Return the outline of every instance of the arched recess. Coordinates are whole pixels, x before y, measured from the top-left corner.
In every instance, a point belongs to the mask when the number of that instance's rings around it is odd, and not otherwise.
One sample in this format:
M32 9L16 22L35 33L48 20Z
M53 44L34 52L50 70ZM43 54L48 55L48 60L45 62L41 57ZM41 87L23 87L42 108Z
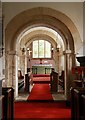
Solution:
M32 59L32 55L33 54L30 55L31 57L27 57L30 56L28 55L28 51L25 51L25 53L22 57L22 52L20 48L22 48L20 47L24 45L25 46L25 50L27 50L27 48L30 48L31 52L32 50L32 46L30 46L34 40L41 40L39 39L44 40L45 40L51 43L52 47L56 50L57 43L51 36L45 35L43 33L41 34L37 35L39 34L35 35L37 34L31 36L31 37L29 37L30 35L29 34L27 38L23 39L26 41L22 41L24 40L22 39L19 45L17 45L18 50L17 48L19 59L20 60L25 62L21 63L23 62L19 62L20 64L19 65L19 69L21 69L23 73L23 75L27 73L27 71L28 65L31 69L32 67L33 60L34 61L36 61ZM54 67L55 61L54 63L52 59L49 59L49 62L50 60L53 64ZM37 61L39 62L38 58ZM29 60L30 58L30 62ZM46 60L45 58L44 60Z
M56 42L60 42L56 39L58 39L54 33L44 30L35 30L31 32L30 31L28 35L28 33L21 38L21 40L19 40L19 42L22 46L28 44L30 44L33 40L34 39L45 39L49 41L50 42L52 43L50 44L56 44ZM42 26L41 29L43 28ZM28 29L28 31L29 31L29 30ZM65 43L64 42L64 44L65 44Z
M69 98L69 87L70 87L68 83L71 83L69 68L71 69L71 68L75 63L75 55L74 57L75 49L75 41L78 41L78 43L81 43L81 40L78 32L73 22L64 14L58 11L54 10L50 8L41 7L35 8L34 8L24 11L16 16L10 21L6 27L5 32L5 37L6 57L7 55L6 62L6 78L9 84L10 81L11 85L15 87L16 88L17 84L16 82L17 76L17 72L16 68L17 68L16 58L17 60L16 55L17 55L16 50L17 39L20 34L24 32L28 29L35 27L42 26L48 27L58 32L64 39L66 44L65 45L65 49L66 51L69 50L71 51L71 54L69 56L68 52L65 52L65 56L66 60L65 64L66 66L66 84L68 84L68 86L66 86L66 95L68 100ZM15 89L15 96L17 96L17 90ZM12 60L9 64L9 58L12 58ZM72 62L71 66L70 64L70 59L71 57ZM76 34L74 34L74 31L76 31ZM13 81L16 80L15 82ZM11 77L10 75L11 73Z
M40 34L38 35L33 36L29 39L28 40L25 44L27 47L29 43L30 44L33 40L43 39L48 41L53 44L51 45L54 46L54 49L56 44L57 44L52 37L45 35Z

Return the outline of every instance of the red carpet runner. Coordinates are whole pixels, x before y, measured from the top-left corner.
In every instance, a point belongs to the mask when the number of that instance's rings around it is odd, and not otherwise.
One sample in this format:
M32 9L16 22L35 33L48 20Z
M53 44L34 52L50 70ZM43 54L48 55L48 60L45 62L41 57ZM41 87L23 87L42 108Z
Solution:
M67 107L65 102L48 102L50 103L46 102L42 103L44 102L15 102L14 107L14 120L26 120L24 119L29 120L71 120L71 111L69 107Z
M50 83L50 77L33 77L33 83L36 83L34 84L39 83Z
M50 83L50 75L48 74L34 74L33 77L33 83Z
M46 102L46 100L50 101L54 101L53 100L52 96L50 92L50 88L49 84L35 84L33 87L33 88L28 98L29 101L41 100L44 101L45 100Z
M70 108L66 106L66 102L65 101L63 102L54 102L51 94L50 93L50 88L49 84L35 84L31 92L29 98L28 96L28 101L32 101L30 102L15 102L14 107L14 120L26 120L24 119L29 120L71 120L71 110ZM41 102L36 102L38 100ZM48 102L46 102L44 101L48 100ZM40 101L43 100L42 102ZM49 101L52 100L51 102Z

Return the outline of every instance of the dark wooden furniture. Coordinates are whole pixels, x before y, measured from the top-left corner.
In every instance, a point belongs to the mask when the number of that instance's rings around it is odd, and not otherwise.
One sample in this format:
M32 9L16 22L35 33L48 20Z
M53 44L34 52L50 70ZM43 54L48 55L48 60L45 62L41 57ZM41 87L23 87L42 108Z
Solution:
M18 79L18 90L20 90L24 85L24 79Z
M21 70L18 70L18 90L20 90L24 85L24 76L22 76Z
M82 106L81 104L82 112L81 110L82 114L82 120L85 120L85 95L83 95L81 96L82 102Z
M83 72L83 77L85 77L85 67L83 66L75 66L77 67L73 67L72 70L73 80L81 80L82 78L82 70Z
M65 74L63 70L60 77L59 75L59 84L63 89L64 91L65 86L64 88L65 76Z
M58 90L58 73L54 71L52 71L50 75L50 82L51 92L57 92Z
M4 95L3 106L3 118L1 119L6 120L13 120L14 116L14 110L13 112L14 108L14 89L11 87L3 87L2 90L2 95Z
M25 74L25 90L26 92L30 92L30 78L29 74Z
M73 80L72 86L76 88L77 87L82 87L82 85L81 80Z
M85 96L85 88L80 87L78 88L71 88L71 114L72 120L83 120L82 117L82 101L81 97L84 93Z
M18 70L18 79L24 79L24 75L23 77L21 70Z
M0 95L0 109L1 107L0 115L0 119L3 120L4 116L4 107L3 109L4 101L4 95Z

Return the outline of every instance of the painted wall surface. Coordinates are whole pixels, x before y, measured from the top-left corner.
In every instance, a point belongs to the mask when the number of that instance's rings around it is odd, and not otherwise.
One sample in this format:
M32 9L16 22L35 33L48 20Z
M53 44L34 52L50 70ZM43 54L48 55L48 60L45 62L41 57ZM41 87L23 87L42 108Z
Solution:
M6 26L12 18L23 11L28 10L26 9L30 9L36 7L46 7L51 8L57 10L61 12L70 18L73 22L77 28L79 32L81 39L82 41L83 39L83 2L58 2L54 3L56 2L50 2L52 3L48 2L47 3L45 2L34 2L36 3L32 2L33 3L29 2L26 3L26 2L21 3L23 2L15 3L17 2L13 3L14 2L6 3L4 1L3 6L3 16L5 16L5 22L4 20L5 26Z

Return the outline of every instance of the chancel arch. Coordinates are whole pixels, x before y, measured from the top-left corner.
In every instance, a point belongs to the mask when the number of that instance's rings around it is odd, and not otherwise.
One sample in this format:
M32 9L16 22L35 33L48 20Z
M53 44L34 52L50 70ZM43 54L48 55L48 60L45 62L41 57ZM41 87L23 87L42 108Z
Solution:
M19 95L18 94L16 86L17 86L16 80L17 78L17 71L16 73L17 67L17 58L16 60L17 54L17 40L19 36L20 35L24 34L27 30L34 28L43 26L49 28L50 28L59 33L63 39L63 41L65 49L64 53L65 57L65 64L66 78L65 83L66 81L65 94L67 99L69 99L69 92L70 83L72 82L70 78L71 67L75 65L75 53L76 49L75 42L78 41L81 45L81 40L78 32L73 22L64 14L58 11L54 10L50 8L41 7L37 7L37 8L28 9L28 10L22 12L14 17L7 25L5 31L5 39L6 49L6 53L9 59L9 55L11 54L15 59L13 59L12 63L9 63L8 59L6 58L6 61L8 66L6 66L6 71L10 71L7 73L6 79L14 82L13 86L15 87L15 96ZM14 63L14 68L10 65ZM76 35L75 37L74 31L76 31ZM11 72L11 77L9 77L10 72ZM11 66L11 69L9 69L10 67ZM47 38L49 36L48 34ZM10 33L11 30L11 35ZM16 29L15 27L16 25ZM15 83L14 81L15 79ZM68 83L68 87L67 85Z

